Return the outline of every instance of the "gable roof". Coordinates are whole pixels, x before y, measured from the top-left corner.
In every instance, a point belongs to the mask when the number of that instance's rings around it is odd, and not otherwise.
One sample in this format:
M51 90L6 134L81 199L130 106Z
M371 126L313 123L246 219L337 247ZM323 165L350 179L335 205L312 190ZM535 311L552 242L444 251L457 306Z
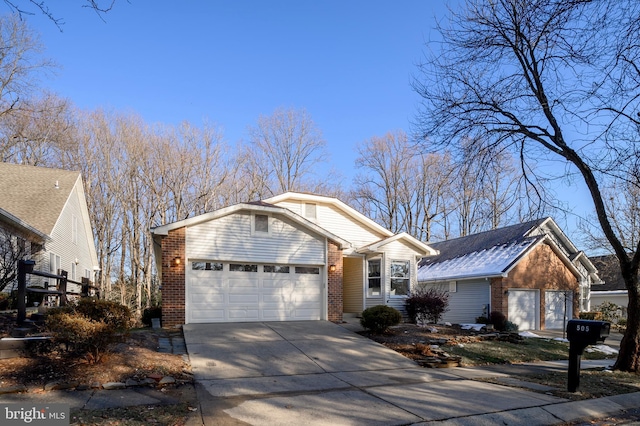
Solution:
M242 211L254 211L266 213L270 213L282 215L314 232L327 238L339 244L341 249L352 245L347 241L334 234L303 217L285 208L262 202L252 202L250 203L241 203L190 218L164 225L155 227L151 229L152 234L159 236L166 236L172 230L178 229L187 226L191 226L210 221Z
M336 198L314 194L294 192L287 192L264 200L264 202L275 204L289 200L304 201L328 204L333 206L343 213L355 220L366 227L386 237L391 237L395 234L384 227Z
M50 235L76 183L80 178L80 172L7 163L0 163L0 208L22 221L43 234Z
M421 256L432 256L438 254L438 251L405 232L400 233L380 240L365 246L358 249L357 252L362 253L373 252L377 252L381 247L394 241L402 241L409 245L413 246L413 249Z
M579 277L580 273L571 260L578 259L586 268L591 275L596 270L586 257L581 254L562 232L551 218L542 218L519 224L445 241L428 244L433 248L439 251L439 255L422 259L419 265L418 276L419 281L451 280L472 278L505 276L520 260L541 243L546 242L562 258L575 275ZM553 238L541 228L548 227L553 233ZM564 244L563 248L558 247L559 243Z

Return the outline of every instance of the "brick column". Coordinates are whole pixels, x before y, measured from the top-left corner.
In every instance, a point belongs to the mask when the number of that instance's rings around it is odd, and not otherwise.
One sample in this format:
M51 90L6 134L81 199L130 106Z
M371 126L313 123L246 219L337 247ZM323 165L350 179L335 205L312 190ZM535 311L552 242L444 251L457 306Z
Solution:
M335 322L342 322L343 318L343 263L342 250L338 248L337 244L329 240L328 245L328 253L327 257L328 261L327 269L328 279L328 283L327 287L328 291L328 320ZM332 272L329 270L331 265L336 265L336 270Z
M168 232L170 234L162 239L162 288L161 292L162 296L162 327L174 327L185 323L185 270L186 266L185 249L185 227ZM180 264L175 263L175 258L180 258Z

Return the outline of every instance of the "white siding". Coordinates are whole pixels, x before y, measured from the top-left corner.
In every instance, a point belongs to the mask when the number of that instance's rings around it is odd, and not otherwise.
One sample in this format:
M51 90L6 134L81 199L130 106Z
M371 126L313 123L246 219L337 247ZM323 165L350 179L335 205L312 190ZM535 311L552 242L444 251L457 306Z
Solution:
M361 247L384 238L385 236L364 227L362 224L333 206L327 204L317 203L317 219L313 222L332 233L352 243L355 248ZM300 201L287 201L276 204L279 206L286 208L304 217L304 202Z
M457 281L455 285L455 292L451 292L452 287L449 282L431 283L420 284L428 288L433 288L446 291L449 296L449 308L440 321L445 322L449 322L453 324L474 323L477 317L488 315L487 309L490 302L490 284L484 280L476 281Z
M48 253L52 252L61 257L61 268L69 273L68 275L71 279L71 264L77 260L76 270L77 272L76 280L80 282L85 270L86 269L93 270L92 250L89 245L94 245L93 236L87 233L91 231L82 226L83 208L78 187L81 183L79 180L71 192L70 196L58 219L52 231L51 236L52 240L46 244L46 254L41 265L36 265L36 269L49 272L49 257ZM72 241L72 216L78 217L77 238L77 244ZM80 286L68 285L68 291L80 291ZM43 279L50 282L50 286L54 284L51 279Z
M401 312L406 312L405 305L406 296L390 296L391 284L390 270L392 261L410 261L410 292L417 284L417 271L416 252L408 246L399 241L394 241L382 247L384 255L383 258L384 262L383 267L383 292L385 299L387 305L393 307Z
M364 267L362 258L348 257L343 258L343 311L347 313L361 313L363 309L363 290L364 282L363 269Z
M219 261L254 262L270 262L284 264L304 264L323 265L325 261L325 241L319 237L310 235L293 223L284 222L281 217L274 216L270 220L271 236L251 235L251 213L237 213L190 227L186 231L186 255L188 259L211 259Z

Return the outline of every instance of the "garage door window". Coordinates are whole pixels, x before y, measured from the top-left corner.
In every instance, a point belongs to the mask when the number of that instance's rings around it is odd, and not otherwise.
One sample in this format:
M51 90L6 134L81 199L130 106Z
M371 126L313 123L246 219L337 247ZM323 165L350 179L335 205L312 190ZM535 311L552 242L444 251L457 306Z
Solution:
M290 271L290 267L288 266L276 265L264 265L263 270L263 272L268 273L287 273L287 275Z
M228 269L232 272L258 272L258 266L254 264L230 264Z
M222 263L204 262L192 262L192 270L203 270L218 271L222 271L223 267Z
M298 274L312 274L316 275L320 273L320 271L318 267L295 267L295 273Z

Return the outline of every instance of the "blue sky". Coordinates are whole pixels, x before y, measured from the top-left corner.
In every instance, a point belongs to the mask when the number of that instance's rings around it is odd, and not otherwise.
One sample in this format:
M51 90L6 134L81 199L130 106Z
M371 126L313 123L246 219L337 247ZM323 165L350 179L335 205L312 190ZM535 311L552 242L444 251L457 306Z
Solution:
M198 125L206 121L222 126L227 140L232 143L246 136L246 126L255 124L260 114L269 115L278 107L305 108L324 135L335 166L347 176L351 175L356 154L354 148L358 142L399 129L409 132L419 99L409 85L422 54L424 45L434 34L435 17L444 15L445 1L404 0L400 2L380 1L194 1L190 2L118 0L113 10L104 16L105 23L89 9L80 7L77 1L50 2L53 13L64 18L63 33L43 17L28 18L30 25L40 32L48 53L62 68L46 85L82 108L110 107L120 111L135 111L148 122L178 123L186 119Z
M259 115L269 115L278 107L305 108L324 135L331 157L329 165L341 172L348 187L355 172L356 144L375 136L401 129L409 133L420 99L409 86L428 42L436 39L435 22L446 14L446 4L455 4L458 0L405 0L397 2L375 0L269 1L243 0L178 2L165 0L117 0L113 10L103 16L104 22L90 9L81 7L81 0L49 2L52 13L65 21L61 31L43 15L26 17L28 24L40 34L48 56L61 66L55 76L48 77L44 85L84 109L103 107L141 115L145 121L176 124L186 120L198 125L208 122L220 126L227 141L232 144L245 137L247 126L254 125ZM592 206L583 185L574 183L557 189L561 198L565 197L581 215ZM574 237L575 223L556 219Z

